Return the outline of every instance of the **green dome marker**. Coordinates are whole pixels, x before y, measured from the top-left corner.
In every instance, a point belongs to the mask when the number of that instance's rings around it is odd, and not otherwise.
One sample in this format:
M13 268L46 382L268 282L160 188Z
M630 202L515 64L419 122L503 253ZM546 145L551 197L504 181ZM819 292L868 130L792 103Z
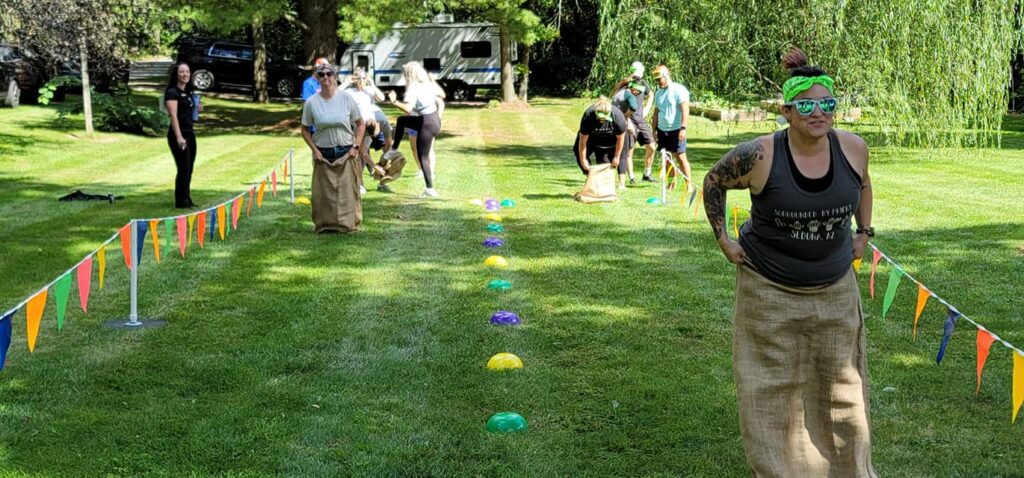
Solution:
M512 412L500 412L491 416L486 425L486 431L493 433L510 433L524 431L528 428L526 420L519 414Z
M511 289L512 285L510 281L499 279L494 279L487 284L487 289L498 290L507 290Z

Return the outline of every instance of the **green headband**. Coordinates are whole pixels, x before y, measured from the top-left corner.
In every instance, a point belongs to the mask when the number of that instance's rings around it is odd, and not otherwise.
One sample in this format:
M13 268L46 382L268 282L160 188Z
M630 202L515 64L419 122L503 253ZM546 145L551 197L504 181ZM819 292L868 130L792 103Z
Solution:
M641 93L645 92L646 88L646 87L635 82L632 82L627 86L631 89L635 89L641 92Z
M799 94L810 89L815 84L819 84L825 87L830 93L834 94L834 80L830 77L825 75L811 77L797 76L789 79L782 85L784 101L788 103Z
M609 112L602 112L596 111L598 112L595 112L596 117L602 120L608 121L612 120L612 114Z

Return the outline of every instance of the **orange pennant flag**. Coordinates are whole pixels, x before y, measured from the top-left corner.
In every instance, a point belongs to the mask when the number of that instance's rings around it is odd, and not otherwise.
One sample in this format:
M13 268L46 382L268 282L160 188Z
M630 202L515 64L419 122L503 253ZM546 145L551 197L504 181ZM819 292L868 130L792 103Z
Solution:
M131 261L131 255L130 251L131 247L131 223L130 223L119 230L120 241L125 263L130 270L132 266Z
M1015 422L1016 417L1018 413L1022 403L1024 403L1024 356L1014 350L1013 355L1012 393L1012 398L1013 406L1011 423Z
M237 231L237 227L238 219L240 214L241 202L244 197L240 196L233 201L232 204L231 217L232 215L232 229Z
M284 160L282 170L282 175L286 178L288 178L288 160Z
M977 379L976 394L980 393L980 387L982 376L982 372L990 350L991 345L995 340L991 333L985 330L979 328L977 332Z
M192 243L193 232L194 228L194 224L196 220L196 214L191 215L187 216L188 227L188 231L187 242L190 247Z
M104 289L104 283L106 263L105 255L106 245L102 245L99 249L96 254L98 263L98 273L99 289Z
M87 307L90 290L93 259L91 256L83 261L76 269L76 275L80 300L80 305L83 312L87 314Z
M202 248L204 247L204 239L206 235L206 211L203 211L197 214L197 227L198 231L197 236L199 246Z
M158 229L160 222L159 220L149 220L149 229L151 233L153 241L154 251L156 261L159 265L161 258L159 249L160 245L158 234Z
M222 204L217 207L216 212L217 216L218 226L219 235L222 241L225 239L226 209L224 204Z
M27 314L26 319L28 344L30 352L34 351L37 336L48 293L48 289L43 289L28 301L26 310Z
M256 201L257 207L262 207L262 203L267 182L265 179L260 183Z
M927 301L931 296L931 292L920 283L918 283L918 295L916 309L914 318L913 337L916 338L916 333L918 321L921 314L926 305Z
M276 170L277 169L273 170L271 175L272 193L275 198L277 194L277 174Z
M247 206L246 211L247 217L249 217L251 212L252 205L254 202L255 187L249 189L249 202Z
M186 217L177 217L176 222L179 245L180 252L182 257L185 257L186 243Z

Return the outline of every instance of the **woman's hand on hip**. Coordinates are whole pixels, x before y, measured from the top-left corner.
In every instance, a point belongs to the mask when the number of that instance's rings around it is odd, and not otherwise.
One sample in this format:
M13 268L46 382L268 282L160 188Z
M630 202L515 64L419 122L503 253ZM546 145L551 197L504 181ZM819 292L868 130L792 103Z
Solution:
M868 245L869 237L865 234L856 234L853 238L852 245L853 243L853 257L855 260L863 257L863 254Z
M720 243L720 247L728 261L738 265L747 262L749 259L742 247L737 241L730 239L726 239Z

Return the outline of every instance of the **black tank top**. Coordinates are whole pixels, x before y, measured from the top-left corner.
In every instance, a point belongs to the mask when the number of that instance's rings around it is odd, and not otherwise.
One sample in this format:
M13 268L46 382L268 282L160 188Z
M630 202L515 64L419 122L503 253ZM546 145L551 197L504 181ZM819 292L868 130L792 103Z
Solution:
M843 153L834 130L828 133L830 156L829 173L820 180L830 180L829 184L815 186L816 191L808 191L800 186L815 183L815 179L802 178L789 152L787 129L774 134L773 160L770 173L763 190L757 195L751 194L751 218L741 226L739 241L755 269L768 279L784 285L806 287L830 284L842 278L852 265L852 251L851 216L855 213L860 201L861 178L851 166Z

